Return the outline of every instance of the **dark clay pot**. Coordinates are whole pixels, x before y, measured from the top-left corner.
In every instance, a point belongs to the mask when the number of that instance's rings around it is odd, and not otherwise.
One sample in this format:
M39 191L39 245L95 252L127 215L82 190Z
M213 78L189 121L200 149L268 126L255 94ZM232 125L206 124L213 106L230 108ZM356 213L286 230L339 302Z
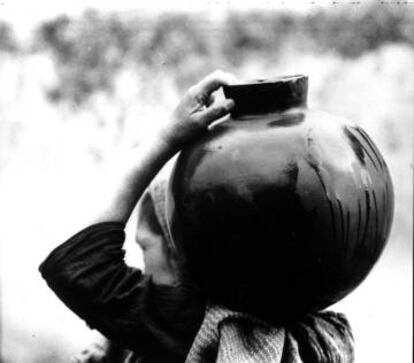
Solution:
M306 108L307 88L307 76L291 76L271 80L224 87L226 97L234 99L236 104L230 120L216 125L202 138L181 152L170 179L167 206L167 215L170 231L188 273L212 301L276 322L282 322L327 307L347 295L362 282L380 256L390 232L393 213L393 189L389 172L381 154L367 134L359 127L341 118Z

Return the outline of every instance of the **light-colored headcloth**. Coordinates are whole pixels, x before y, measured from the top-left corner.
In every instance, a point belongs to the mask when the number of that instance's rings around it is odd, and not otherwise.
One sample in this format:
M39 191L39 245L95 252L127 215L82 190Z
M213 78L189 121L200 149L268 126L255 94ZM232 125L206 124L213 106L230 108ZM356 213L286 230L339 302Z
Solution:
M343 314L326 311L309 315L298 321L287 326L273 326L248 314L232 311L222 306L207 304L204 320L197 334L187 357L186 363L251 363L255 362L274 363L353 363L354 358L353 339L349 323ZM165 212L166 193L166 182L164 177L158 177L151 185L149 191L154 204L156 214L166 240L170 247L174 248L172 240L168 230Z

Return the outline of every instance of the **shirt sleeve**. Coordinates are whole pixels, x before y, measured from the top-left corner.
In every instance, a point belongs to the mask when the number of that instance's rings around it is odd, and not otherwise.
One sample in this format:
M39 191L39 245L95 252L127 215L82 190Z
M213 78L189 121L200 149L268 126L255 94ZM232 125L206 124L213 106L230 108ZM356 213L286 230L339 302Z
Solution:
M172 358L185 356L199 326L199 320L194 318L201 314L202 305L192 291L184 286L170 286L153 284L150 276L146 276L138 269L126 265L124 261L124 252L122 248L125 239L124 224L109 222L93 225L81 231L53 251L40 266L40 271L49 286L63 302L92 328L98 330L109 339L121 344L137 353L145 355L167 355Z

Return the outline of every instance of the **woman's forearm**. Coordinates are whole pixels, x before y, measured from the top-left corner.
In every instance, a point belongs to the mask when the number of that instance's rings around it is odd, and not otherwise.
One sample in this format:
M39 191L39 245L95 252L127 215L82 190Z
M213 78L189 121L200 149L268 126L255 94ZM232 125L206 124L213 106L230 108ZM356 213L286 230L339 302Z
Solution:
M110 177L111 181L106 189L105 194L102 198L103 203L100 207L100 210L92 223L111 222L117 222L126 223L130 216L136 204L151 181L169 159L175 154L176 150L171 143L167 142L158 132L149 138L143 141L137 146L129 150L115 162L116 165L112 168Z

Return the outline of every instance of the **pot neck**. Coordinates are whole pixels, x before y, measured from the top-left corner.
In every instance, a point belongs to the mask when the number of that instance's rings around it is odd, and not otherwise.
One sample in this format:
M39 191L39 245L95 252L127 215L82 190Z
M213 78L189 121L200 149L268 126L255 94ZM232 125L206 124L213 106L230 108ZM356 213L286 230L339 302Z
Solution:
M231 113L232 118L237 118L250 115L265 114L280 112L295 107L306 107L307 103L308 77L303 75L295 75L291 76L279 77L273 79L259 80L241 84L227 86L223 86L223 90L225 97L235 100L235 106Z

